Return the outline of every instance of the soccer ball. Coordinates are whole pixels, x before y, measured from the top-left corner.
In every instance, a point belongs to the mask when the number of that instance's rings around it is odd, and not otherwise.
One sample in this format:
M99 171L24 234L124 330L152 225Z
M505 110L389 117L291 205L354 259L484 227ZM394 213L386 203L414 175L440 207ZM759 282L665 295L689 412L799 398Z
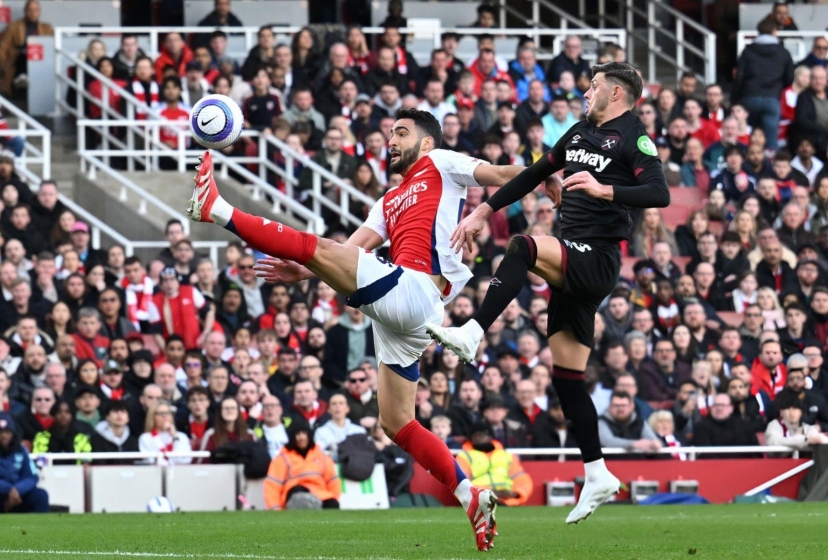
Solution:
M146 508L147 512L154 513L171 513L175 511L172 503L165 497L161 496L152 499L148 503Z
M241 110L237 103L225 95L214 94L202 98L193 106L190 117L190 125L191 133L198 143L207 148L216 149L222 149L234 143L241 133L245 121Z

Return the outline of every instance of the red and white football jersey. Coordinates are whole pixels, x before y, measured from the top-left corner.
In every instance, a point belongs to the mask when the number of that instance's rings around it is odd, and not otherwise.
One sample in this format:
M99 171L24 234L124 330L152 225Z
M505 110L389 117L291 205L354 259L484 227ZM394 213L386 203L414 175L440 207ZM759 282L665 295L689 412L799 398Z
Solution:
M466 197L466 186L480 186L474 178L474 169L484 161L447 150L437 149L417 161L409 170L400 185L387 191L383 197L373 207L364 225L377 233L385 240L390 240L390 253L392 262L399 266L433 275L442 275L451 283L450 290L445 301L450 301L473 275L468 267L461 262L462 253L458 254L450 247L450 237L461 219Z

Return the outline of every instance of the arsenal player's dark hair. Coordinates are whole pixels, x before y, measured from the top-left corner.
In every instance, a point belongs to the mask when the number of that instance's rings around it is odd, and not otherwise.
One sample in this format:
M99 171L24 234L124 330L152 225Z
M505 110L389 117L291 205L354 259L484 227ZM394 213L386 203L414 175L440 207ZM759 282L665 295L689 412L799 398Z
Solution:
M396 112L395 116L396 120L407 119L414 121L415 125L422 137L429 136L433 138L435 148L440 148L442 141L442 133L440 124L432 114L426 111L414 109L401 109Z
M592 71L593 77L599 73L603 73L606 81L613 84L622 86L626 92L628 101L632 106L640 99L643 89L643 83L641 78L633 67L629 64L618 62L610 62L603 64L593 66Z

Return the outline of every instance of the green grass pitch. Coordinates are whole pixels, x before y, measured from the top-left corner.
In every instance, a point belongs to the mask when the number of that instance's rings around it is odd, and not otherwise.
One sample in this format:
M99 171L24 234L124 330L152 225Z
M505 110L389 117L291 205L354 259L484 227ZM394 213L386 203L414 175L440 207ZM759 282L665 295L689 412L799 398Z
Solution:
M50 515L0 515L0 559L42 559L189 558L266 559L412 558L457 559L462 558L607 559L823 559L828 557L828 506L822 503L765 505L655 506L605 506L580 526L565 526L564 519L568 508L500 508L498 514L499 536L493 551L479 554L474 547L470 524L460 508L444 508L377 511L251 512L150 514Z

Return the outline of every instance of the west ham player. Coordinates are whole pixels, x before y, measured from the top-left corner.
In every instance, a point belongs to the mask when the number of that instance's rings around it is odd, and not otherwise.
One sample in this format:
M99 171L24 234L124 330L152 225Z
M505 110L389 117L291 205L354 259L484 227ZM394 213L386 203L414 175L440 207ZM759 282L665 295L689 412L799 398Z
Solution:
M403 174L405 180L376 203L365 222L344 245L242 212L228 204L219 194L213 178L211 155L205 153L195 180L196 184L188 213L193 221L215 223L234 233L256 249L273 257L259 265L259 275L271 281L294 282L314 275L348 298L348 305L358 308L374 320L374 333L377 358L380 363L378 383L379 422L388 435L439 480L449 487L465 508L474 528L479 551L491 548L495 534L496 497L493 492L472 487L444 443L414 419L419 357L431 341L424 324L442 320L444 305L460 291L472 275L450 245L450 238L462 212L468 186L503 185L523 171L524 167L481 165L482 161L437 148L441 143L441 126L429 112L414 110L399 110L389 143L391 172ZM389 240L392 263L382 261L369 252Z
M629 239L631 224L628 208L666 207L670 199L665 176L656 149L636 115L630 113L642 91L642 81L633 67L615 62L594 67L591 88L586 92L587 120L571 127L552 150L481 205L460 223L452 237L452 244L458 251L477 235L488 215L522 198L551 175L564 168L564 180L546 184L552 201L560 202L561 237L514 237L478 312L461 328L441 328L438 321L426 328L439 341L455 351L464 361L472 361L483 334L524 286L527 270L542 276L554 289L549 303L548 336L554 359L553 384L582 452L586 482L577 505L567 518L567 523L579 523L618 491L619 482L605 467L599 440L596 411L584 384L584 374L594 337L594 317L600 303L615 287L620 269L619 241Z

